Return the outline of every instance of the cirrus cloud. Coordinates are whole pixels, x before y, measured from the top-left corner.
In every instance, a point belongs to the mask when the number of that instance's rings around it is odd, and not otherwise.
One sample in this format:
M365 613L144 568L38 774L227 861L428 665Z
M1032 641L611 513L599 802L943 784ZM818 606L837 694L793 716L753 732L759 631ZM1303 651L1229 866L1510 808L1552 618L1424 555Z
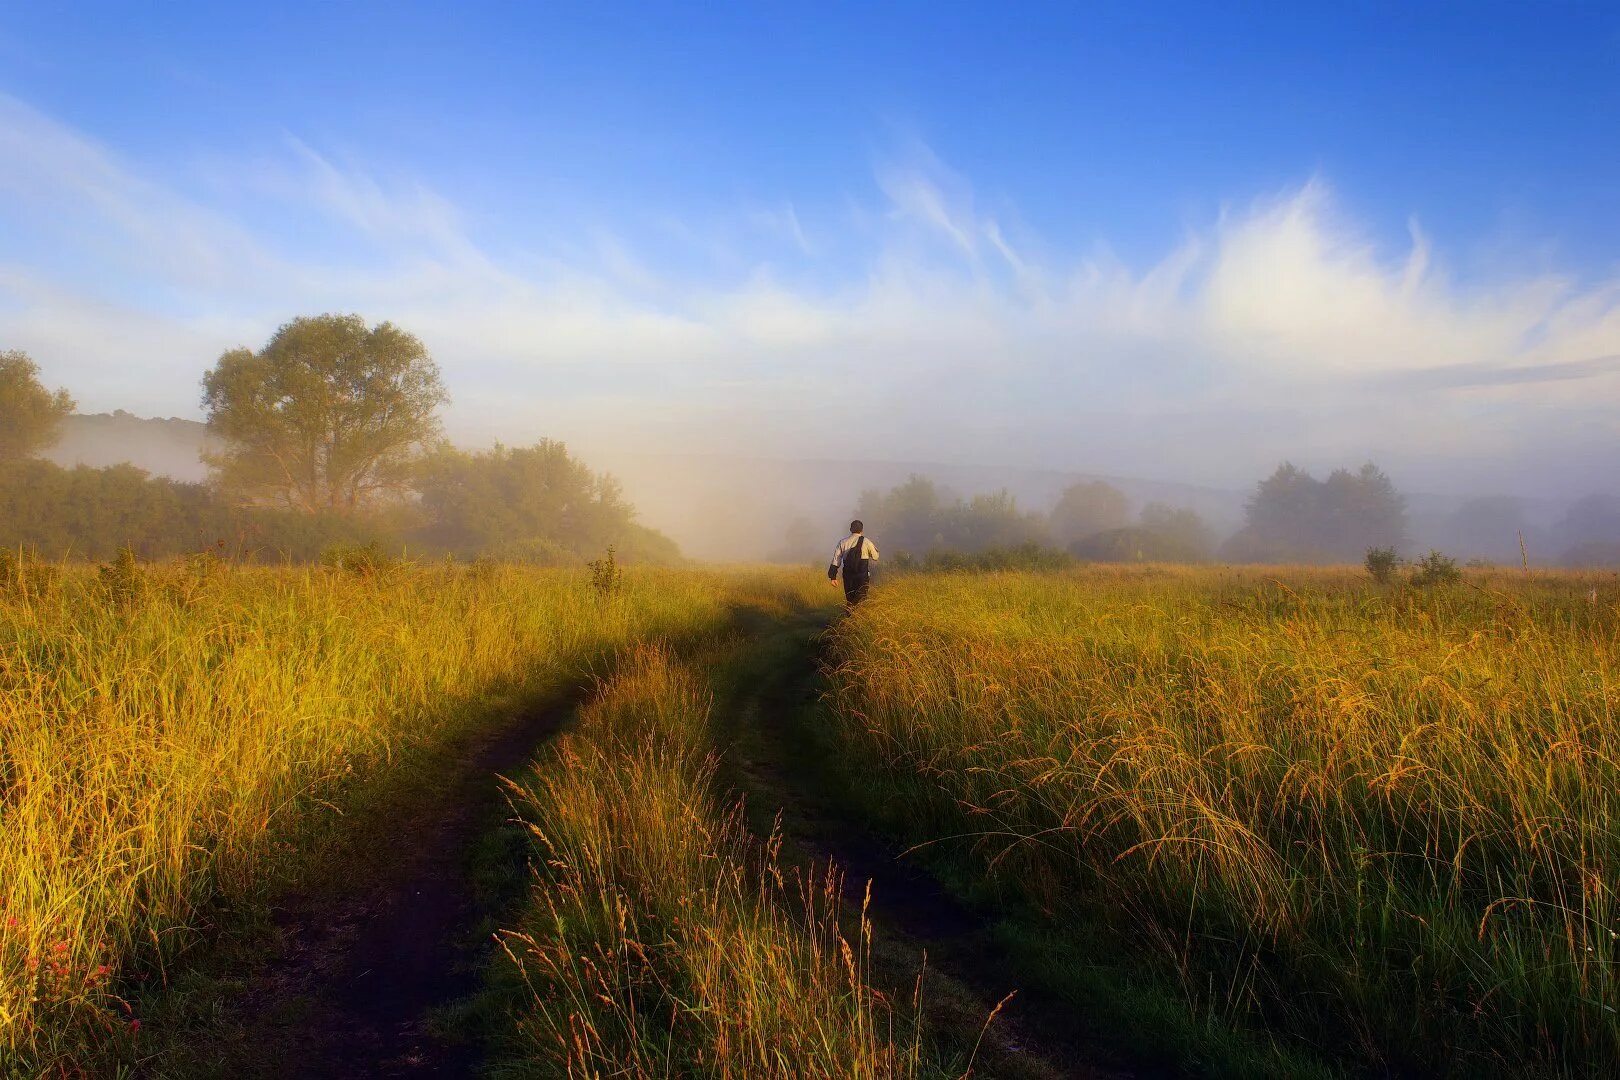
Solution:
M0 346L26 348L87 407L182 415L194 410L197 377L225 347L262 342L280 321L303 312L350 309L407 326L431 345L456 399L447 423L467 441L558 435L580 444L796 457L862 456L1046 466L1241 485L1285 455L1314 465L1377 458L1421 483L1508 489L1589 486L1589 473L1619 464L1611 415L1620 382L1620 282L1509 274L1459 284L1415 223L1401 250L1381 250L1338 211L1330 185L1317 179L1228 208L1147 266L1129 266L1097 245L1068 255L981 210L972 185L919 145L875 167L852 205L798 191L705 229L662 207L657 230L633 214L538 243L514 240L498 206L472 214L416 178L375 172L292 138L196 185L111 149L14 99L0 97L0 230ZM684 231L693 241L681 259L666 258Z

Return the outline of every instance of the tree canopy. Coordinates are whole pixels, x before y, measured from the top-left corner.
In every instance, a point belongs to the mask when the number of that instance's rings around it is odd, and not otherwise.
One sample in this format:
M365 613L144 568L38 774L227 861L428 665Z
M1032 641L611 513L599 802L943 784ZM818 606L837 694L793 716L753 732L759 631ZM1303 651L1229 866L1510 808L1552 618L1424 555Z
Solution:
M398 525L385 521L261 508L237 508L224 503L209 486L153 476L132 465L62 467L44 460L24 460L0 469L0 549L27 548L46 558L108 559L119 549L127 546L142 558L162 558L208 550L235 557L268 561L313 560L332 543L388 542Z
M569 561L612 545L629 560L671 561L679 555L674 543L634 521L634 512L611 477L600 476L571 456L562 442L544 439L531 447L511 448L499 445L488 451L468 452L442 447L425 461L418 482L426 522L419 535L431 547L462 555L484 554L543 563Z
M904 483L886 492L873 489L862 493L855 514L882 536L886 548L920 557L934 551L980 552L993 548L1013 548L1032 543L1040 544L1046 541L1045 524L1040 515L1020 511L1014 498L1006 492L976 495L969 500L945 497L931 480L915 474Z
M282 326L259 352L239 348L225 353L202 380L209 430L223 441L224 449L208 457L221 488L245 503L271 503L303 511L349 514L408 488L413 464L439 434L437 410L447 399L437 367L419 339L388 322L369 328L359 315L326 315L298 318Z
M26 353L19 351L0 352L0 463L29 457L55 443L62 420L74 410L75 403L66 390L49 391L40 381L38 367Z
M1338 468L1323 482L1289 463L1285 463L1260 484L1247 505L1247 525L1227 544L1226 555L1241 561L1272 562L1359 561L1370 547L1402 548L1408 540L1405 502L1388 476L1370 462L1356 472Z

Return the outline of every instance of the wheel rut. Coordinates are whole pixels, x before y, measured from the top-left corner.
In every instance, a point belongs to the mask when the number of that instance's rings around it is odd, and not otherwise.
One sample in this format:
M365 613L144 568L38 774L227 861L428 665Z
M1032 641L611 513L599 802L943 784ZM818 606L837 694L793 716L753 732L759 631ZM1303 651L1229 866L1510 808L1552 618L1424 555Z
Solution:
M274 907L280 948L252 977L234 1008L231 1043L210 1068L189 1067L185 1073L240 1077L358 1078L473 1077L483 1063L484 1047L475 1035L439 1021L440 1014L480 991L488 949L489 920L497 914L482 892L476 865L479 850L500 830L506 806L498 777L517 774L562 726L584 694L575 693L520 714L517 720L472 742L444 775L444 782L377 833L381 847L363 852L351 880L336 882L313 893L285 895Z
M775 631L781 649L734 711L727 754L727 775L747 796L759 828L777 827L787 852L811 864L837 866L842 876L846 909L857 910L870 894L868 912L875 929L874 976L890 994L904 994L924 970L923 1008L926 1026L950 1044L974 1047L972 1076L1018 1079L1069 1077L1090 1080L1157 1080L1182 1074L1126 1062L1078 1033L1074 1008L1056 996L1026 984L995 941L995 917L957 898L926 870L907 859L903 848L868 828L834 803L804 761L805 745L798 725L818 700L819 637L827 620L801 619Z
M467 745L432 793L409 800L409 808L380 830L344 881L281 898L275 909L279 946L249 977L221 1026L232 1034L205 1065L194 1059L178 1073L156 1068L149 1074L243 1078L473 1078L485 1063L485 1044L463 1017L446 1022L446 1014L481 990L491 929L503 906L480 892L476 854L502 827L505 803L498 777L517 774L563 725L585 695L583 689L537 709ZM827 623L824 617L759 618L740 618L744 649L766 648L767 662L747 691L726 710L729 733L724 776L746 796L758 831L779 830L788 856L808 866L838 868L847 911L866 908L877 932L872 956L873 982L897 1000L909 1000L919 972L923 972L923 1019L930 1038L973 1060L972 1076L1014 1080L1159 1078L1178 1074L1129 1066L1077 1034L1072 1006L1023 982L995 943L995 916L962 902L893 844L835 806L803 762L799 721L819 695L816 638Z

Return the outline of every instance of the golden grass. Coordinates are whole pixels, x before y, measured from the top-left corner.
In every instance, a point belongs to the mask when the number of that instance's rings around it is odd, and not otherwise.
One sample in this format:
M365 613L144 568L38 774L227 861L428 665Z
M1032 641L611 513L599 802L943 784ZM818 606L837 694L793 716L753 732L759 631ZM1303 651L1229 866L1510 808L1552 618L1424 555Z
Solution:
M1471 575L1464 585L1440 590L1380 589L1349 570L1152 569L914 577L889 583L834 635L834 699L851 749L886 764L897 781L922 775L976 837L982 869L1058 912L1104 913L1130 941L1165 953L1201 1013L1262 1024L1375 1061L1426 1071L1582 1074L1620 1069L1620 831L1620 585L1613 576Z
M726 621L728 578L697 572L632 571L622 595L598 598L580 572L401 568L366 578L307 569L245 569L197 564L108 576L76 570L0 579L0 992L0 1066L64 1070L86 1049L131 1040L134 1026L115 993L122 977L163 964L194 936L188 928L215 897L239 895L258 884L269 845L297 838L299 821L328 812L323 801L376 773L397 753L441 743L492 719L520 697L549 693L580 679L595 660L632 641L712 630Z
M510 1075L771 1078L849 1080L940 1075L924 1060L915 1031L894 1031L894 1012L867 982L871 931L862 910L853 942L840 931L840 883L832 872L806 876L786 871L773 841L762 843L746 832L739 811L723 812L717 802L709 731L712 704L706 682L664 650L642 647L629 655L582 715L579 725L541 763L535 780L514 789L515 803L531 828L540 869L523 926L502 935L508 957L524 988Z

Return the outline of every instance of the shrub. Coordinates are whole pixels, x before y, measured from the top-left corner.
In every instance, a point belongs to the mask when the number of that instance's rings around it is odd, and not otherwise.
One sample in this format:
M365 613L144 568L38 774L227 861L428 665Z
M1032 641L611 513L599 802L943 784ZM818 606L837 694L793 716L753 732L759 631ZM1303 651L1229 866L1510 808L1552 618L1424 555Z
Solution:
M133 603L145 596L149 584L146 571L137 558L132 548L126 545L120 548L111 562L99 566L99 582L104 593L111 602L118 604Z
M591 585L599 597L607 597L617 593L623 588L623 571L616 562L614 546L609 545L605 557L591 561L587 564L591 572Z
M1396 571L1402 561L1393 547L1371 547L1366 550L1364 564L1367 571L1380 585L1390 583L1393 579Z
M1462 575L1455 558L1446 555L1436 550L1431 550L1428 554L1418 559L1415 564L1415 571L1411 578L1411 583L1416 586L1425 587L1455 584L1461 580Z

